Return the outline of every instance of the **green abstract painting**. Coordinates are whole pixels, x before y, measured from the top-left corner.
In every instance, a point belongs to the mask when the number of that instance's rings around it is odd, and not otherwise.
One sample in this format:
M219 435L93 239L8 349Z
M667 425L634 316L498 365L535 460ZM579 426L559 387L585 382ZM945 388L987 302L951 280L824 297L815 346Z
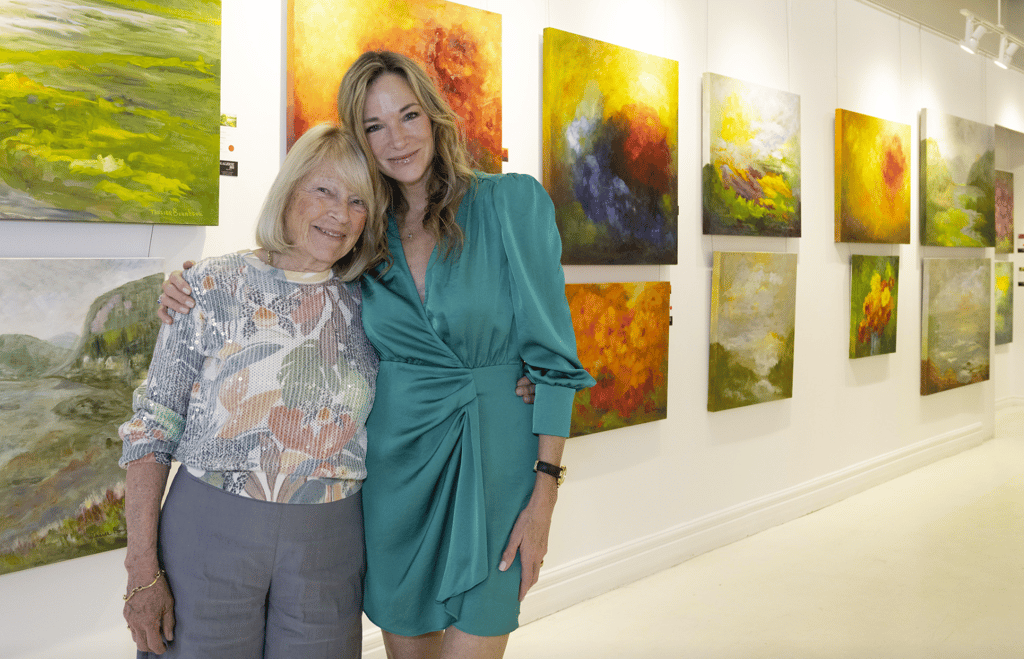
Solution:
M801 235L800 95L753 84L712 73L705 73L703 81L703 144L702 197L704 234L797 237Z
M708 411L717 411L792 397L794 355L797 255L784 253L721 252L713 253L708 398Z
M920 182L921 244L932 246L971 247L995 247L995 130L992 126L924 109L921 113L921 155Z
M214 225L218 220L220 105L220 0L48 0L44 2L0 1L0 173L0 219Z
M922 307L921 394L928 395L989 379L990 363L991 280L992 262L987 258L924 258L923 262Z
M117 465L122 451L117 427L131 415L132 392L145 378L160 326L152 310L163 279L161 259L0 259L0 390L0 574L125 546L124 471Z

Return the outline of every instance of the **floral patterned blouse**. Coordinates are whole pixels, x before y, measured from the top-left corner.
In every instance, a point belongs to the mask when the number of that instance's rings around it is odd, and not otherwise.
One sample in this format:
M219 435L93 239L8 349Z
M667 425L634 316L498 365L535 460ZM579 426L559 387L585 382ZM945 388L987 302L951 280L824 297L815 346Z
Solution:
M308 273L285 271L265 265L251 250L205 260L184 273L197 304L189 315L176 315L174 324L162 326L146 381L133 396L134 416L119 428L123 444L121 466L152 453L158 462L170 465L172 457L203 481L241 496L286 503L323 503L338 500L358 491L365 477L366 419L373 402L379 360L362 329L360 287L344 283L331 271Z

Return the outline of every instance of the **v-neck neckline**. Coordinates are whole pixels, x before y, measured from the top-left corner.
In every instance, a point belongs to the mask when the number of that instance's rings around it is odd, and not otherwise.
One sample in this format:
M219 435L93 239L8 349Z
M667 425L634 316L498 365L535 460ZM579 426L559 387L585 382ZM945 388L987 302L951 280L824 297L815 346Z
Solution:
M416 280L411 270L411 266L408 258L406 252L400 229L398 225L397 217L391 216L389 224L390 230L399 243L405 272L410 280L415 299L419 300L422 307L425 309L427 301L429 286L429 279L431 268L435 260L437 248L436 241L432 248L427 260L426 266L424 272L424 286L423 297L421 298L416 284Z

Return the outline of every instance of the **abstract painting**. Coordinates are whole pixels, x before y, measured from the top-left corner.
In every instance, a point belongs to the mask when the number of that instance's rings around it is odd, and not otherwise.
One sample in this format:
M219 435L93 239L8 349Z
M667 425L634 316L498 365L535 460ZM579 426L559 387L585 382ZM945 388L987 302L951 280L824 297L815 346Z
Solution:
M924 258L923 262L922 311L921 395L932 394L989 379L990 359L990 338L991 260L987 258Z
M1014 265L1012 261L994 261L994 279L995 283L994 300L995 308L994 321L995 345L1011 343L1013 339L1013 269Z
M911 126L841 109L835 110L835 242L891 243L910 243L911 162Z
M145 378L160 324L152 311L163 279L161 259L1 259L0 264L0 402L0 574L121 547L126 542L124 514L124 472L118 465L122 447L116 428L131 415L132 390Z
M854 254L851 261L851 308L849 358L855 358L894 353L896 349L897 308L899 263L899 256L871 256Z
M502 85L501 18L499 14L440 0L292 0L289 4L287 50L287 142L289 146L310 127L321 122L338 120L337 93L343 74L361 53L370 50L389 50L409 56L423 66L443 93L452 109L462 120L475 169L499 174L502 160Z
M543 181L554 202L559 230L563 238L563 264L677 264L678 168L678 62L551 28L545 28L543 51Z
M800 121L800 95L753 84L713 73L705 73L703 80L703 159L702 180L703 234L793 237L801 236Z
M0 100L0 219L214 225L218 223L220 106L220 0L163 0L159 3L134 0L11 0L0 3Z
M570 284L565 287L573 319L579 357L583 365L597 381L595 386L577 393L574 402L570 433L573 437L667 418L667 389L670 285L667 281L601 284Z
M717 252L713 253L708 394L708 411L717 411L792 397L795 323L797 255L785 253Z
M1008 254L1013 252L1014 237L1014 175L1010 172L996 170L994 179L996 237L995 252Z
M995 127L925 109L921 113L921 165L920 170L921 244L933 246L974 247L991 247L995 245L995 196L994 185Z

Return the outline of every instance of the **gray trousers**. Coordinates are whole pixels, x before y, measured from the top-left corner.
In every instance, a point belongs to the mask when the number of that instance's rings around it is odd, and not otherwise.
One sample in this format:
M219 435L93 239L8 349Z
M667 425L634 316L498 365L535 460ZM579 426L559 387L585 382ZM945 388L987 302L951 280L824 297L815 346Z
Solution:
M183 467L176 476L160 516L159 551L175 603L174 639L165 654L138 653L138 658L239 659L282 659L303 658L358 659L361 655L361 617L365 554L360 493L328 504L284 504L248 499L218 489L191 476Z

